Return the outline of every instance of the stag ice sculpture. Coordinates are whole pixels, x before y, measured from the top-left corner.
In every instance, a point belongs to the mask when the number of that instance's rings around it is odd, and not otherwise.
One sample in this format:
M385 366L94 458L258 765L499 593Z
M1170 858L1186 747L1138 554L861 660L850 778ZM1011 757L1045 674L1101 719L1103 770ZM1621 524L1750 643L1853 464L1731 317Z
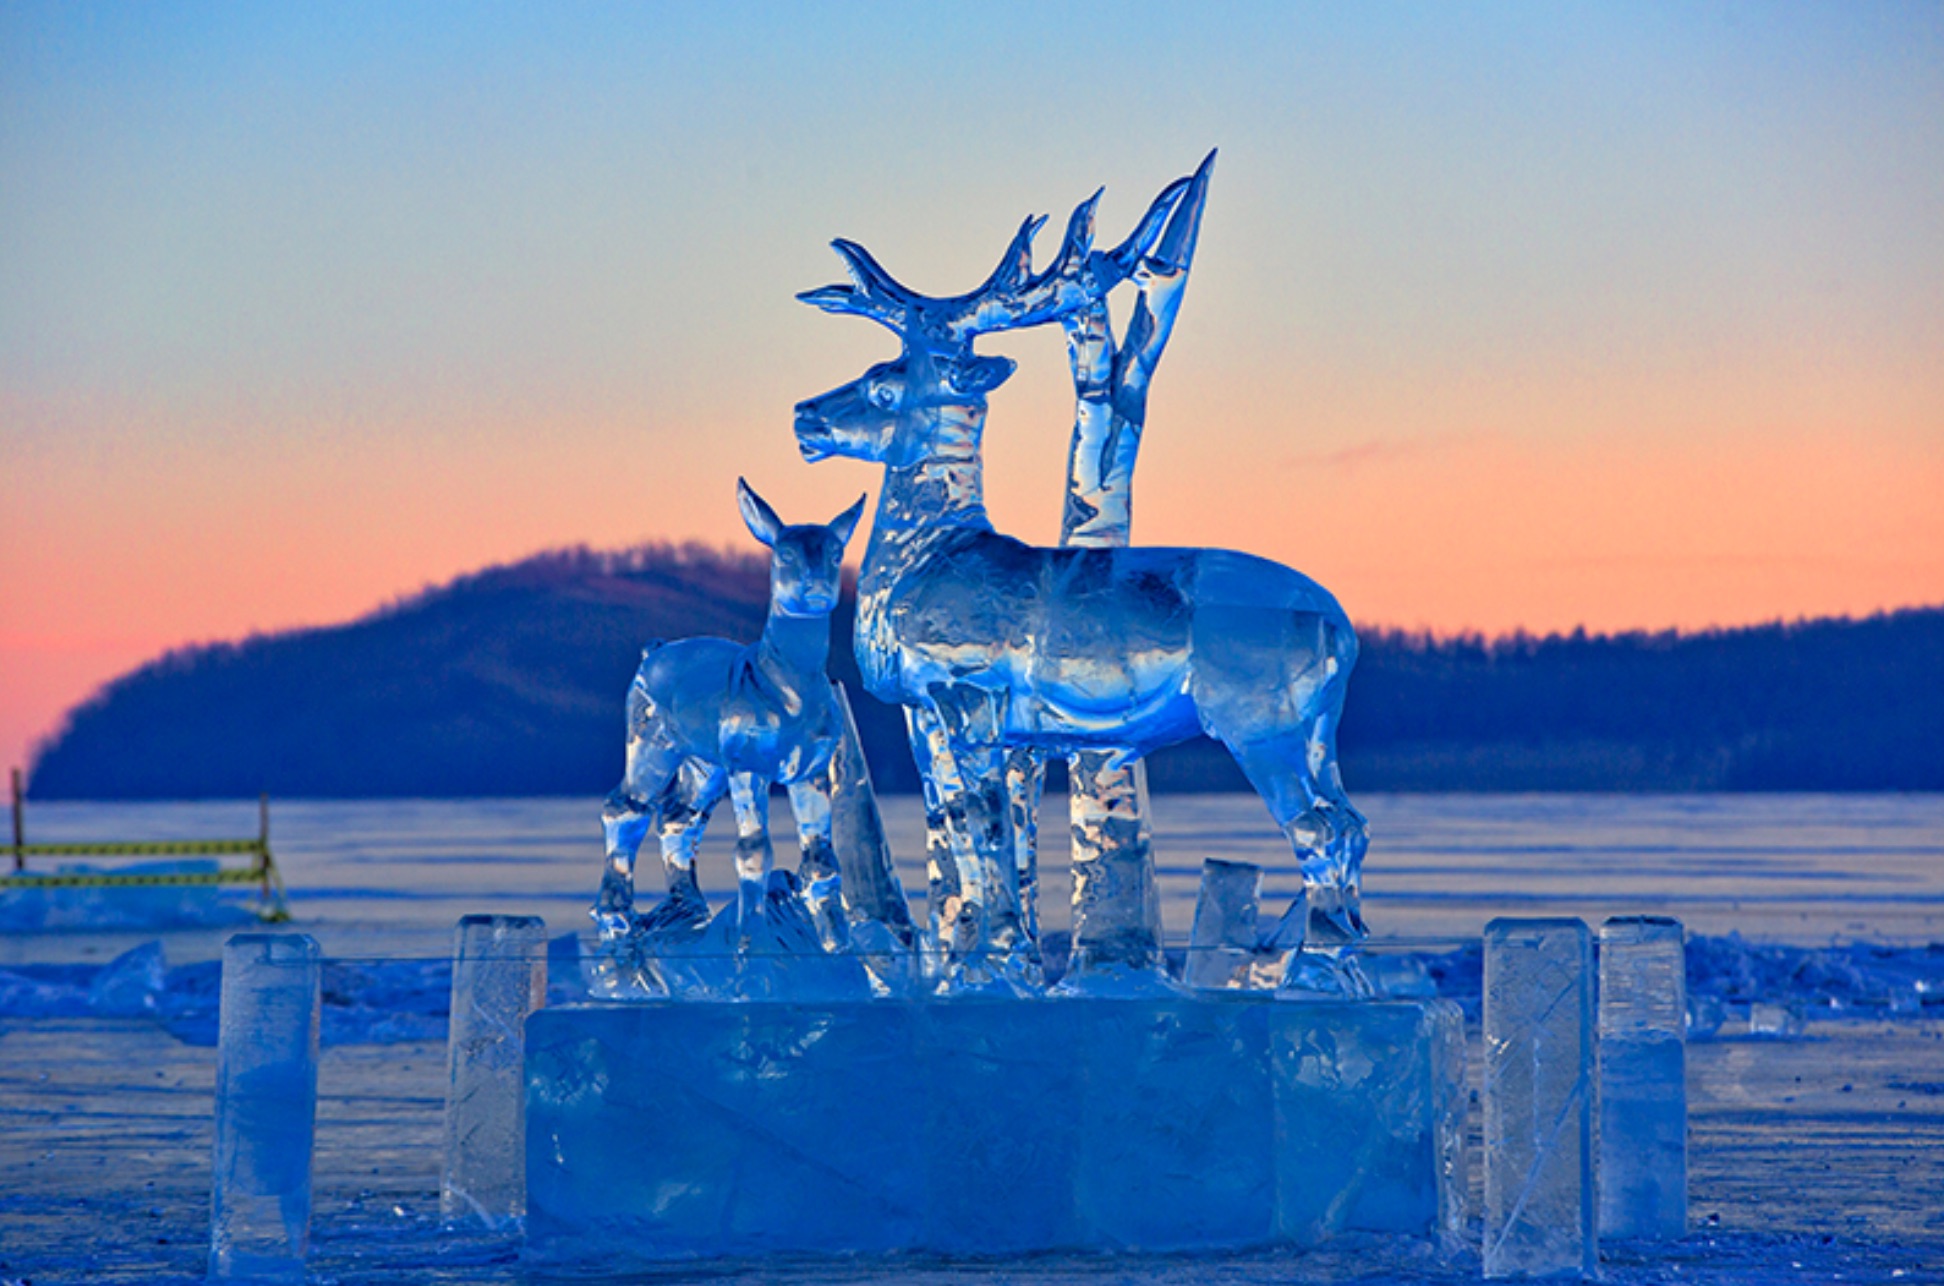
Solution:
M749 531L772 551L770 611L761 638L751 646L712 637L650 644L628 692L625 774L603 807L607 862L593 914L606 944L647 941L646 952L699 939L710 919L695 873L696 848L712 811L726 793L732 799L738 826L736 858L740 895L724 930L730 948L743 949L764 920L770 932L800 939L807 950L837 949L848 936L840 902L841 866L833 845L830 764L849 727L841 696L825 675L832 612L839 600L843 551L863 511L863 498L827 525L787 525L740 479L737 498ZM772 782L787 787L803 851L796 882L773 880L767 809ZM648 830L658 824L667 896L644 917L633 912L634 861ZM812 925L808 934L790 924L799 898Z
M984 286L954 298L925 297L897 283L859 244L834 242L853 280L799 296L822 310L871 318L900 336L900 357L796 408L795 433L807 460L844 456L884 465L883 482L859 584L856 650L865 685L874 696L903 705L931 816L942 835L931 852L932 934L945 959L945 988L1029 991L1038 979L1037 949L1022 901L1015 815L1007 796L1008 759L1021 749L1051 754L1097 753L1110 770L1204 731L1228 747L1291 843L1304 875L1304 899L1285 920L1282 942L1295 947L1284 985L1321 994L1368 994L1351 950L1365 935L1358 892L1366 826L1343 792L1335 754L1335 729L1357 648L1352 626L1332 595L1302 574L1246 554L1215 550L1078 546L1040 549L995 532L984 510L980 450L989 393L1013 373L1013 361L972 351L977 335L1087 315L1154 252L1184 194L1179 184L1163 193L1127 241L1108 253L1092 249L1092 200L1074 212L1061 250L1045 273L1032 274L1031 243L1041 221L1029 218Z

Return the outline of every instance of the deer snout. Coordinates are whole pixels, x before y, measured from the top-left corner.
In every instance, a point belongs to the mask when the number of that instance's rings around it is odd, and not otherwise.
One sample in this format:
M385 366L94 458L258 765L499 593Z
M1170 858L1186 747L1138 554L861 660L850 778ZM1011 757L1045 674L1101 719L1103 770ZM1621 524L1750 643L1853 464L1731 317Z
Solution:
M829 423L806 404L800 404L796 410L794 427L801 454L809 462L816 462L828 458L834 454L834 440Z

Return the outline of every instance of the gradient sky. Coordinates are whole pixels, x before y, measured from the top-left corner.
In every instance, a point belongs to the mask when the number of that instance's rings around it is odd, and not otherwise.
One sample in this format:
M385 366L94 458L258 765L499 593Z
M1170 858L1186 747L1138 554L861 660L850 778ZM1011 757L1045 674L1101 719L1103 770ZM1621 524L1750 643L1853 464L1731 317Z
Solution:
M1929 4L1127 5L8 5L0 14L0 756L13 763L100 681L173 645L344 619L456 573L546 547L692 537L746 547L732 495L740 471L792 519L827 518L879 480L867 465L799 460L789 407L895 352L886 332L796 305L793 293L840 277L830 238L858 238L914 287L951 294L981 280L1023 214L1065 212L1103 182L1102 241L1118 240L1161 186L1221 147L1192 286L1157 381L1136 492L1138 540L1249 549L1299 566L1333 588L1359 623L1450 629L1696 627L1944 602L1944 6ZM994 398L987 440L991 509L1004 531L1054 538L1072 398L1058 333L1047 330L985 340L1023 368Z

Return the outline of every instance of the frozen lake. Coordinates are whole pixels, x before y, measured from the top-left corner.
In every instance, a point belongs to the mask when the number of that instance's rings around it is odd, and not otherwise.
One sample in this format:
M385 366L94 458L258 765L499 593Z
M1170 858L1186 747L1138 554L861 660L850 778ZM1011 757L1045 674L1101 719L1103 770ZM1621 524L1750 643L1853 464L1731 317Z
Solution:
M1944 795L1391 795L1357 796L1372 823L1366 870L1366 915L1380 943L1452 943L1475 938L1494 915L1580 915L1595 925L1607 915L1653 913L1677 915L1692 931L1811 946L1849 939L1908 944L1944 941ZM602 861L598 800L273 802L272 844L298 919L331 957L444 955L455 919L469 912L540 915L555 933L582 930ZM1288 850L1258 800L1246 795L1163 795L1152 802L1165 924L1172 940L1187 936L1201 862L1209 856L1257 862L1268 868L1263 905L1276 911L1299 885ZM30 842L245 836L257 829L255 804L39 804L28 810ZM0 939L0 961L101 958L152 935L120 933ZM922 813L916 796L891 796L883 804L906 889L920 913L925 890ZM1042 922L1056 932L1068 926L1062 797L1052 796L1043 812ZM705 890L720 896L730 883L733 826L725 806L702 849ZM223 935L186 933L167 939L171 962L217 957ZM774 812L780 861L791 862L795 841L781 800ZM644 889L660 879L650 867Z
M1806 1019L1792 1035L1750 1036L1732 1020L1690 1051L1693 1236L1675 1248L1609 1247L1608 1281L1944 1281L1944 952L1920 949L1944 941L1944 796L1400 796L1362 795L1375 836L1366 870L1367 912L1382 949L1447 952L1473 940L1493 915L1674 914L1698 934L1811 949L1852 942L1896 947L1892 1005L1873 979L1830 982L1850 957L1778 955L1755 979L1760 999ZM0 1281L195 1281L206 1256L209 1119L215 1052L144 1018L104 1018L64 1005L93 969L139 943L160 937L176 979L217 956L226 929L0 935L0 1055ZM289 802L274 806L272 840L298 922L351 979L445 957L454 920L466 912L539 914L555 933L580 931L601 858L596 800ZM436 1016L328 1046L320 1073L315 1273L338 1282L531 1281L506 1246L440 1239L435 1230L444 1055ZM1404 1281L1476 1279L1476 1259L1430 1263L1408 1248L1373 1244L1313 1255L1184 1260L1038 1260L971 1267L917 1264L724 1266L714 1280L1102 1282ZM1287 851L1255 799L1242 796L1160 796L1153 806L1169 935L1186 935L1200 860L1216 855L1269 865L1268 908L1295 888ZM255 831L255 805L47 805L29 809L30 841L240 836ZM921 821L913 798L886 802L908 890L922 900ZM1066 926L1063 859L1043 871L1043 920L1052 931ZM719 890L729 881L728 841L719 834L705 846L704 881ZM1057 841L1064 808L1054 799L1045 816ZM1869 1007L1829 1003L1876 988Z

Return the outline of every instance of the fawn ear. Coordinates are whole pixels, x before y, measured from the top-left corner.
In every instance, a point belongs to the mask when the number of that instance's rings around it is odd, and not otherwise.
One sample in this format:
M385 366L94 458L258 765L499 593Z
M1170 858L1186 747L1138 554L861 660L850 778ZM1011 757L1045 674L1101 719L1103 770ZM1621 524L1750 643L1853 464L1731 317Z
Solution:
M765 546L773 548L776 540L782 532L784 525L771 507L749 487L745 479L738 478L738 500L740 511L752 535Z
M831 521L829 528L841 546L847 545L861 516L868 496L864 495L844 512Z

